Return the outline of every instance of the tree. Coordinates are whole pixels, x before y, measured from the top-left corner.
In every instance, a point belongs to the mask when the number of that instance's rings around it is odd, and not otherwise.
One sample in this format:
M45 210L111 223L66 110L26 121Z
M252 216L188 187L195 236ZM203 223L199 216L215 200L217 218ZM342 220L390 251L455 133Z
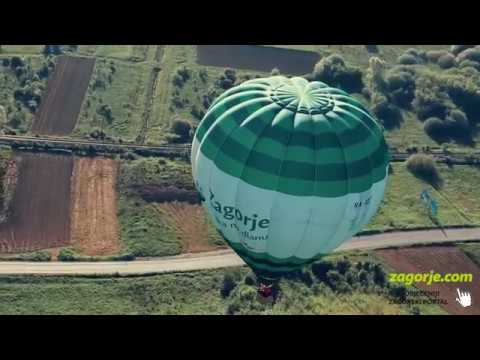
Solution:
M227 272L224 276L221 291L220 291L223 298L225 298L229 296L231 292L237 285L235 278L233 274L229 272Z
M179 136L181 141L185 142L189 140L190 136L191 125L188 121L177 118L175 119L174 119L172 123L171 130L174 134Z
M434 187L438 189L442 186L442 180L440 175L436 167L434 159L431 156L423 154L415 154L410 156L406 163L407 170L408 170L415 176L421 179Z

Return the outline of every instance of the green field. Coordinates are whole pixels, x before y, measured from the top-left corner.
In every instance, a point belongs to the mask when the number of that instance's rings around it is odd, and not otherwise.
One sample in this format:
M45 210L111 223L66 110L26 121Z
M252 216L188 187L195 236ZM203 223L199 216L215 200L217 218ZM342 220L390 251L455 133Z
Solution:
M0 54L15 55L40 55L43 48L43 45L1 45L1 49Z
M415 308L408 305L389 304L387 295L374 287L359 286L347 292L339 292L316 280L284 279L280 282L281 296L275 305L263 305L257 302L255 286L246 284L245 276L251 272L245 268L223 270L201 271L189 273L175 273L146 277L124 278L96 278L9 276L0 277L0 314L224 314L228 313L243 314L274 314L278 315L297 314L410 314L414 312L422 314L445 314L443 310L435 305L422 305ZM376 263L376 257L369 252L359 254L350 254L348 258L354 267L358 261ZM226 274L235 278L237 285L227 297L221 294L223 280Z
M479 191L476 185L480 174L480 170L469 166L458 165L451 169L442 164L437 166L444 181L444 187L438 192L429 185L411 175L405 168L405 163L393 163L394 172L389 178L383 203L378 212L366 229L369 230L404 229L422 227L437 227L429 218L426 209L420 199L420 193L425 189L429 189L438 202L439 209L438 217L442 226L457 225L480 225L480 209L478 205Z
M95 71L89 86L76 127L72 136L86 138L94 129L102 129L106 135L117 139L120 138L125 141L134 141L139 132L142 125L142 116L145 106L146 85L152 67L147 64L135 64L113 60L97 59ZM110 106L113 119L107 119L99 113L99 109L103 105Z

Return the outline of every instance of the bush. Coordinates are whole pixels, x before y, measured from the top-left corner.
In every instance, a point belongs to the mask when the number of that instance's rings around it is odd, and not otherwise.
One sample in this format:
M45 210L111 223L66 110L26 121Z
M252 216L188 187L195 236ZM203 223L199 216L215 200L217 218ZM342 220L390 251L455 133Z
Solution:
M409 54L404 54L400 56L399 56L397 60L398 63L404 65L412 65L419 64L418 58L416 56Z
M182 87L184 83L184 81L183 77L178 74L175 74L172 79L173 84L178 87Z
M223 298L227 298L235 287L237 286L237 283L235 277L232 273L228 272L224 275L222 286L220 293Z
M446 55L442 55L438 60L438 65L443 69L448 69L453 67L456 65L456 61L454 56L451 54L444 54Z
M473 47L475 48L470 48L465 50L459 54L457 56L457 61L460 62L464 60L469 60L477 62L480 62L480 47Z
M427 119L424 123L424 129L425 133L438 143L446 142L449 138L448 130L448 126L446 124L443 120L436 117L432 117Z
M312 272L315 277L320 281L324 281L324 283L327 279L327 275L326 277L327 272L334 269L334 266L332 262L323 260L322 261L316 262L311 266Z
M188 121L180 119L176 118L178 119L174 119L172 123L171 130L175 135L179 136L182 141L188 141L190 136L191 125Z
M5 67L9 67L10 65L10 59L6 58L5 57L2 61L2 65Z
M428 61L433 63L437 63L439 59L440 58L445 55L450 53L444 50L431 50L433 51L428 51L426 52L426 56Z
M59 251L58 258L59 261L75 261L76 259L76 254L73 249L69 248L64 248Z
M227 90L233 87L234 85L234 81L232 79L228 78L222 78L224 79L220 79L219 82L220 87L226 90Z
M235 83L237 79L236 72L234 69L228 68L226 68L224 73L226 78L231 80L233 84L234 83Z
M10 67L15 70L18 67L23 67L25 66L25 62L24 61L21 57L15 56L13 56L10 61Z
M438 190L442 185L442 180L438 171L436 167L434 159L430 156L423 154L415 154L410 156L406 163L407 169L415 176L426 182Z
M478 71L480 71L480 62L477 62L469 60L464 60L459 63L458 67L462 69L465 68L470 67Z
M389 102L384 98L377 103L372 106L372 111L375 115L381 122L385 128L385 129L390 130L400 127L403 121L403 117L400 109L394 105Z
M416 87L415 82L415 74L407 69L405 69L402 67L397 67L388 72L385 79L386 89L387 94L394 104L406 109L409 109L413 100L415 96L415 91Z
M450 49L450 52L455 55L457 55L467 49L470 48L474 47L474 45L452 45Z
M398 285L394 285L390 287L389 291L389 295L396 299L400 301L405 301L406 299L407 291L406 287L402 284Z
M334 54L320 60L315 66L313 72L313 79L324 82L333 87L339 87L345 91L351 93L360 93L364 86L362 78L362 72L357 68L347 66L341 56Z
M191 71L185 66L183 66L183 67L177 70L177 74L182 78L183 82L185 82L189 80L191 76Z

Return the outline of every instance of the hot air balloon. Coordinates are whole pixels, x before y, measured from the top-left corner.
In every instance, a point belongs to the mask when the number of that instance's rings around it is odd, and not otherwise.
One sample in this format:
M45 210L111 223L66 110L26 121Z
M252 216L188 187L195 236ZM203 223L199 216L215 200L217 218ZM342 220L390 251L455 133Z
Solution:
M192 145L191 158L193 177L205 208L218 230L232 249L251 267L263 283L267 284L286 273L297 270L331 252L365 226L376 212L383 198L388 172L389 155L382 128L366 108L358 101L345 92L318 81L311 82L299 77L274 76L247 81L225 92L214 101L197 128Z

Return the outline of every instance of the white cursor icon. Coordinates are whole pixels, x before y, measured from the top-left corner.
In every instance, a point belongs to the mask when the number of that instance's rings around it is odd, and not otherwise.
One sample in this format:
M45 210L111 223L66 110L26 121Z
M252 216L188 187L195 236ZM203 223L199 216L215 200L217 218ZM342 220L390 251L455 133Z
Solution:
M471 296L469 292L465 291L459 291L461 290L457 288L458 298L457 296L456 301L463 307L467 307L471 306Z

